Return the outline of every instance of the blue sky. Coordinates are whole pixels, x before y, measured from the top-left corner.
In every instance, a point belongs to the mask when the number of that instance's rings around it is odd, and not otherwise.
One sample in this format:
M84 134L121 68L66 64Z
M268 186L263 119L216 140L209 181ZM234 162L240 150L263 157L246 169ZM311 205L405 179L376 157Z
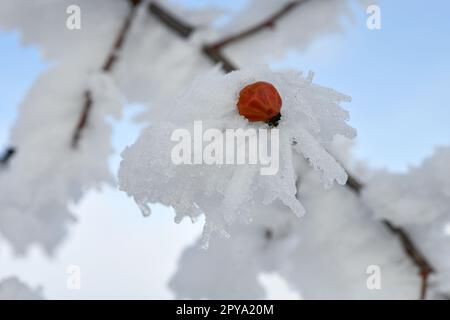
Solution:
M370 32L366 27L366 14L363 8L355 7L355 19L344 34L328 36L316 41L307 51L300 53L290 52L284 60L272 62L274 68L295 68L299 70L316 72L315 82L335 89L353 97L352 103L345 105L351 114L351 124L359 130L355 152L357 158L367 160L373 166L404 172L410 164L417 164L438 145L450 144L450 112L447 95L450 88L450 18L450 2L443 0L421 1L393 0L379 0L382 16L382 30ZM0 250L0 258L4 258L0 275L17 274L32 285L43 284L48 297L67 298L118 298L119 291L125 297L148 298L166 298L171 296L164 284L176 267L176 260L184 245L192 242L201 230L201 224L193 225L185 221L180 226L173 223L173 214L170 209L156 206L151 217L143 220L133 202L122 193L107 187L103 192L90 192L75 210L80 221L72 230L70 237L54 260L50 261L34 249L26 260L17 259L7 250ZM19 33L0 32L0 149L7 145L8 131L14 120L18 106L34 80L49 65L41 60L38 48L20 45ZM116 150L121 151L126 144L132 143L139 129L131 124L130 117L139 108L136 106L127 110L124 120L115 124L114 141ZM84 286L83 292L68 292L65 288L65 267L73 263L83 266L85 283L96 284ZM245 0L189 0L199 7L213 1L220 2L224 7L244 4ZM276 297L286 297L285 288L278 288ZM112 167L117 168L119 157L115 155L111 161ZM119 278L119 283L110 280Z

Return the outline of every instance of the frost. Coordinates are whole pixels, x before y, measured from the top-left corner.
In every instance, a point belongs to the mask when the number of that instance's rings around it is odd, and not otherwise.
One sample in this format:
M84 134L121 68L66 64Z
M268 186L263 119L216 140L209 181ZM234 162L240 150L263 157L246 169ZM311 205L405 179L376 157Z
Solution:
M234 299L263 298L267 297L257 280L262 273L269 272L278 274L285 279L291 289L295 290L305 299L416 299L420 285L415 266L406 257L399 242L394 235L387 233L382 224L372 220L370 214L364 203L350 190L343 186L336 185L328 189L323 189L318 172L310 168L305 160L300 159L296 165L300 179L299 187L302 193L302 200L308 213L301 219L296 219L287 208L277 203L266 206L256 203L252 206L251 210L258 213L251 225L234 225L230 227L231 239L213 238L210 243L210 250L201 250L201 240L186 248L181 257L177 270L169 284L176 297L184 299ZM366 268L374 263L382 269L382 290L368 290L366 285L367 277Z
M154 202L174 207L178 222L185 216L195 217L205 213L206 219L204 235L206 241L211 233L218 232L227 235L227 227L237 222L251 222L255 213L249 209L253 203L260 201L266 205L280 201L298 216L304 215L304 208L297 198L297 175L294 169L293 159L301 154L308 159L314 168L320 170L323 181L329 186L334 180L341 184L346 183L346 173L326 149L336 134L351 137L355 136L354 130L346 124L348 113L341 108L339 104L350 99L332 90L313 84L311 79L295 72L273 72L265 66L256 66L251 68L222 75L216 69L194 80L191 86L184 91L162 115L162 119L146 130L134 145L127 148L122 154L123 159L119 172L120 189L132 196L139 206L145 208ZM251 165L208 165L204 164L186 165L174 165L171 159L171 149L175 146L170 138L175 129L184 128L194 135L194 121L202 121L203 129L216 128L221 131L230 129L269 128L265 123L251 123L237 113L236 104L239 91L246 85L258 81L266 81L271 83L278 89L283 100L282 118L278 127L280 131L280 167L276 175L259 175L261 164Z

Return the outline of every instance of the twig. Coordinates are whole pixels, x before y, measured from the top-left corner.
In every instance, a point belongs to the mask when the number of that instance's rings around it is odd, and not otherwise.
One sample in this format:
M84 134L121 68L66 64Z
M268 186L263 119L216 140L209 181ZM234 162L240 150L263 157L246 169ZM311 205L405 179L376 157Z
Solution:
M421 278L421 282L420 299L422 300L426 299L428 287L428 278L430 274L434 272L433 268L426 258L416 246L406 231L400 227L396 227L388 220L384 219L382 222L390 231L398 236L406 253L419 269L419 274Z
M107 72L111 71L117 60L118 53L122 47L136 13L138 5L140 4L142 0L127 0L132 6L130 12L126 18L123 25L120 30L109 54L106 59L102 67L102 71ZM79 119L72 135L71 142L72 148L77 149L83 129L86 127L92 107L92 95L89 89L84 92L82 110ZM6 165L18 151L15 147L9 147L0 159L0 165Z
M6 166L14 155L16 153L16 149L13 147L8 147L4 152L2 156L0 158L0 166Z
M300 4L305 3L307 0L295 1L291 2L266 20L254 26L235 35L226 38L209 45L204 45L202 49L203 54L209 59L215 63L221 63L223 71L227 73L239 69L225 57L221 51L225 46L255 34L266 28L274 26L276 22ZM428 276L435 271L430 264L414 243L406 231L400 227L396 226L386 219L381 222L387 229L398 237L406 254L414 264L418 267L421 280L420 299L425 299L428 287ZM153 3L151 13L159 17L161 21L170 29L175 31L182 36L186 38L177 26L187 25L178 18L158 5ZM365 186L349 173L349 177L346 186L355 193L359 195ZM265 236L270 239L270 233ZM191 28L189 33L195 29Z
M149 12L160 20L164 24L167 26L173 31L183 38L188 38L194 30L194 27L176 17L171 13L158 4L157 3L151 2L149 5Z
M222 50L224 47L231 44L245 39L267 28L274 28L277 22L298 6L308 1L309 0L300 0L294 1L288 3L278 11L261 22L251 27L236 34L227 37L211 44L207 44L203 46L203 53L214 63L220 63L224 72L228 73L237 69L224 54Z
M386 219L385 218L382 222L388 230L394 234L398 237L407 256L412 260L419 270L419 274L421 278L420 300L426 299L427 292L428 288L428 278L430 274L434 272L434 269L425 257L414 243L410 236L405 230L400 227L395 226L393 223ZM348 175L348 180L346 186L357 194L359 195L364 187L365 186L356 179L356 178L349 174Z
M118 34L110 52L105 61L102 67L102 72L110 72L114 66L117 60L119 52L122 48L129 30L132 22L136 14L138 6L142 0L128 0L132 7L123 24ZM92 98L92 94L90 90L86 90L84 94L84 100L82 110L76 126L72 136L71 143L72 148L76 149L79 144L82 132L85 128L87 124L89 118L93 103Z
M279 10L270 16L266 19L247 29L233 35L224 38L210 45L213 49L219 50L230 44L243 40L267 28L274 28L277 22L289 13L298 6L310 0L299 0L297 1L292 1L288 3Z
M238 68L227 58L225 56L220 50L208 45L204 45L202 49L205 56L215 64L220 64L224 72L227 73L237 70Z

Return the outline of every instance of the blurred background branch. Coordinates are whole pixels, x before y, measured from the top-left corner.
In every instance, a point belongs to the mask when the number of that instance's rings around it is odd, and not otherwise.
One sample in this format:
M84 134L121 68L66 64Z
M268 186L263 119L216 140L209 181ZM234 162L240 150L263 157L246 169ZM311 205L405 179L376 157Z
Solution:
M128 0L131 6L130 11L125 20L108 55L102 68L102 71L106 73L110 72L113 68L117 61L119 52L123 46L131 26L134 18L135 18L138 6L141 2L141 0ZM72 148L77 148L81 139L81 135L83 131L87 125L93 102L92 97L92 93L88 89L84 94L84 100L82 110L76 126L72 136L71 143Z
M16 149L13 147L8 147L4 152L0 158L0 165L2 166L6 166L9 162L12 157L13 157L16 152Z

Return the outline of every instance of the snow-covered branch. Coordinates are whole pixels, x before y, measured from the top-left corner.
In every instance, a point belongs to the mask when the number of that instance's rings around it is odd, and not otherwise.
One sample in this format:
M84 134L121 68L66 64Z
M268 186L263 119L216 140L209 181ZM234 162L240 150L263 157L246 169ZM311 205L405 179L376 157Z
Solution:
M137 11L138 6L142 0L128 0L131 6L130 11L124 22L122 27L119 31L116 39L112 47L110 52L107 57L102 68L102 72L106 73L110 72L115 64L118 58L119 53L122 48ZM84 93L83 100L82 110L78 121L72 136L71 143L73 149L78 147L81 136L83 130L86 126L88 122L93 102L92 97L92 93L88 90Z
M115 182L108 167L108 158L111 153L111 126L107 118L120 116L123 98L112 79L103 72L99 74L91 72L104 63L104 52L109 52L112 43L117 43L117 35L122 30L117 22L126 19L129 7L128 1L87 1L82 3L90 13L82 20L89 29L74 33L66 32L60 38L61 26L60 21L43 16L39 19L29 19L37 11L50 16L64 11L70 1L37 3L20 6L14 1L6 2L0 11L2 26L10 28L20 25L24 41L39 43L46 58L58 61L39 77L21 103L17 119L11 134L11 144L20 148L14 155L14 161L9 161L7 170L0 170L0 232L18 253L25 253L32 244L40 245L51 255L66 234L68 227L75 219L70 206L78 201L87 190ZM96 106L89 111L89 126L84 128L84 134L89 138L79 142L81 147L75 152L70 146L74 121L80 113L80 103L88 90ZM46 28L42 28L42 20L47 22Z
M219 50L226 46L239 41L244 40L248 37L250 37L262 31L267 28L274 28L277 22L292 11L297 7L302 4L310 0L299 0L293 1L287 3L274 13L267 18L256 24L251 26L247 29L243 30L238 33L228 36L213 43L208 46L215 50Z

